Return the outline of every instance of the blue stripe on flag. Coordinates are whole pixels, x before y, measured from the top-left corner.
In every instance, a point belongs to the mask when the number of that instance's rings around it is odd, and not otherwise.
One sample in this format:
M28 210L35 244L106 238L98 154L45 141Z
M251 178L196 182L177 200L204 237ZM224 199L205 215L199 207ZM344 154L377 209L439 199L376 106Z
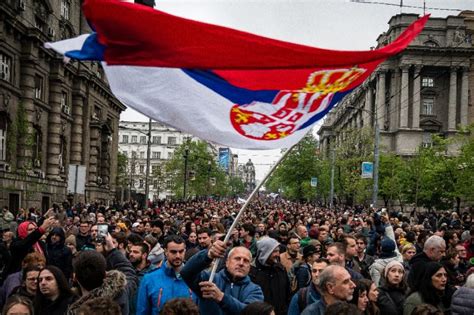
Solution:
M271 103L278 93L278 90L260 90L254 91L234 86L221 77L212 72L213 71L199 70L183 69L184 72L192 78L203 85L211 89L218 94L226 98L235 104L240 105L244 105L252 103L254 101L266 102Z
M80 50L72 50L65 53L65 57L66 56L73 59L84 60L103 61L104 52L106 47L98 42L96 33L92 33L88 36Z

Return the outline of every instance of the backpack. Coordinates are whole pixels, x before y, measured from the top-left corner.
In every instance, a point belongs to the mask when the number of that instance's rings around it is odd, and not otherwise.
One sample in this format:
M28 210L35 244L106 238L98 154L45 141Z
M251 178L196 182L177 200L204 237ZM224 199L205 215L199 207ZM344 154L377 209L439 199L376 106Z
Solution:
M297 261L291 267L289 273L288 271L288 275L290 286L290 290L292 293L297 291L298 288L297 273L301 267L301 263Z
M299 311L301 314L306 307L307 305L307 295L308 287L302 287L298 292L298 305Z

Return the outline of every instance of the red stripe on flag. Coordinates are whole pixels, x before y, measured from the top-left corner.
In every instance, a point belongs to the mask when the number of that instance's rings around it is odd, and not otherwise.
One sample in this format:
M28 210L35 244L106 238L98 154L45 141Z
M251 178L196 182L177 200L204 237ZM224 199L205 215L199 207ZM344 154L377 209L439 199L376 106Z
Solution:
M98 33L100 42L106 46L105 59L109 65L128 65L204 69L291 69L341 67L349 65L358 65L383 60L403 50L423 28L429 16L424 16L412 24L392 43L380 49L371 51L341 51L321 49L272 39L220 26L195 21L171 15L148 7L115 0L86 0L84 6L85 15Z

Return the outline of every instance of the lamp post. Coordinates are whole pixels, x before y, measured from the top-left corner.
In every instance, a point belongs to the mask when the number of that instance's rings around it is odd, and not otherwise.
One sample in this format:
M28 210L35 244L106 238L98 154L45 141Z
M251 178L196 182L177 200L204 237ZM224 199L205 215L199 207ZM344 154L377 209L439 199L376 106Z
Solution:
M183 195L183 200L186 200L187 188L188 170L188 166L189 148L188 143L186 143L185 147L185 151L183 156L184 158L184 176Z
M150 117L149 121L147 137L147 156L146 165L145 184L145 202L147 203L146 207L148 208L149 190L149 184L150 164L150 159L151 143L151 139L152 121Z
M374 154L373 177L373 185L372 206L375 207L378 199L378 193L379 171L379 155L380 135L380 131L379 127L377 114L377 110L376 105L374 111L369 110L352 106L347 106L348 109L360 110L365 112L372 116L373 120L374 120L373 124L374 132Z

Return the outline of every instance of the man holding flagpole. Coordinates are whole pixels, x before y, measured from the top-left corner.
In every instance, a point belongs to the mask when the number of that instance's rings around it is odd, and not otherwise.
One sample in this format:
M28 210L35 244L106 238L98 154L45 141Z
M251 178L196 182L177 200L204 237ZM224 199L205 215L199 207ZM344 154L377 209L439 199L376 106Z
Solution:
M253 283L248 275L252 258L250 251L246 248L241 246L231 249L227 257L225 267L216 274L213 282L208 281L210 274L207 270L212 261L217 258L223 258L227 247L223 241L219 240L213 243L209 250L205 249L201 251L190 259L181 271L182 278L198 297L198 303L201 314L211 314L215 315L226 314L239 314L248 304L258 301L263 301L264 298L262 290L259 286Z

